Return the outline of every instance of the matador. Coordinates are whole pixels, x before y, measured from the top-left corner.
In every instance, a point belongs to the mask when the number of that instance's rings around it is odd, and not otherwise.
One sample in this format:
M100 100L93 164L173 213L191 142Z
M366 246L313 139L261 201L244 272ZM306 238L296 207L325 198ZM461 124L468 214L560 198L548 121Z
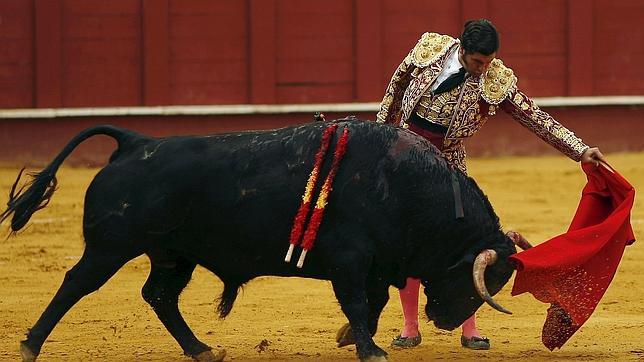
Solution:
M575 161L579 161L583 153L589 147L571 131L563 126L547 113L543 111L528 97L517 88L517 78L512 70L497 58L493 59L485 71L479 76L465 74L464 81L451 90L437 94L435 90L444 79L439 79L443 69L450 67L458 67L458 54L460 47L460 40L447 35L432 33L424 33L396 70L387 88L377 116L377 122L395 124L407 129L411 125L442 137L442 150L447 160L454 166L466 172L464 140L474 134L481 128L488 118L501 109L510 114L514 119L551 145Z

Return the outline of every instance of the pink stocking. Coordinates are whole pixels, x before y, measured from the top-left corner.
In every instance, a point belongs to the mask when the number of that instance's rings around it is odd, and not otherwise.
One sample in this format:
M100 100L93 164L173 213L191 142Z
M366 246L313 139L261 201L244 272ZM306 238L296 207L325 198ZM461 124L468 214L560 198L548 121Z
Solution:
M407 279L405 288L399 290L400 297L404 320L404 327L401 333L401 337L414 337L418 335L418 303L419 297L420 279L408 278Z
M481 337L480 333L479 332L476 327L476 319L475 315L473 315L465 321L462 325L462 335L467 338L476 337Z

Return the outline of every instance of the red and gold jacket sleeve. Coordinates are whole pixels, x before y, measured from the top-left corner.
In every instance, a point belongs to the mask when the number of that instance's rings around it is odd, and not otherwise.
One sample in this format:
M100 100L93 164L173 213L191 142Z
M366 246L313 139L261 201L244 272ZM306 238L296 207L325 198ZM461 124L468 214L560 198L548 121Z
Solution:
M490 106L490 115L494 114L495 109L498 105L522 125L546 142L575 161L579 161L583 153L588 147L582 140L547 113L543 111L527 96L516 87L517 79L512 70L504 65L501 60L495 59L486 72L485 76L480 79L481 96Z
M402 100L405 90L409 84L411 79L411 73L415 67L412 62L412 54L414 50L412 49L408 55L403 60L394 73L385 91L384 97L380 104L380 108L375 119L379 123L398 124L402 105Z
M558 122L546 112L542 110L527 96L518 89L514 89L509 95L508 98L501 103L501 107L513 117L517 121L543 140L573 160L579 161L584 151L589 148L586 144L571 131Z

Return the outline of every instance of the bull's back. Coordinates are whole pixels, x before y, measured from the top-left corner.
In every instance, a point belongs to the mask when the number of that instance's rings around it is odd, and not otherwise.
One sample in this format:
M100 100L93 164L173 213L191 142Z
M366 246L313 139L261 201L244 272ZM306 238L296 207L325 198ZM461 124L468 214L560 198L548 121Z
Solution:
M327 124L318 123L269 131L247 132L209 136L190 136L153 139L126 150L120 150L119 155L96 176L86 195L85 229L118 228L122 237L148 238L159 237L188 226L226 234L244 240L256 235L282 240L288 235L293 217L298 207L321 140L321 135ZM359 137L370 125L352 124L352 133ZM333 145L327 158L327 165L332 157Z

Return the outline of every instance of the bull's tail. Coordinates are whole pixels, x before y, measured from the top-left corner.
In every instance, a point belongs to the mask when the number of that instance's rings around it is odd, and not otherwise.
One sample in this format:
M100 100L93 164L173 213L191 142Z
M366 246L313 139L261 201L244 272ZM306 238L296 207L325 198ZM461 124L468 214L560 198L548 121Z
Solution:
M220 297L219 298L219 303L217 307L217 310L219 314L219 318L224 319L231 311L238 294L239 288L244 284L241 280L226 278L224 281L224 288Z
M89 128L81 132L73 138L47 167L40 172L29 174L33 178L28 183L19 188L16 193L16 189L25 168L21 170L14 183L10 192L6 210L0 214L0 223L13 214L11 224L11 228L13 232L20 230L29 220L34 213L38 210L45 207L48 203L56 189L57 181L55 175L60 166L69 154L81 143L85 140L95 135L106 135L114 138L117 142L120 148L122 144L136 134L113 126L102 125Z

